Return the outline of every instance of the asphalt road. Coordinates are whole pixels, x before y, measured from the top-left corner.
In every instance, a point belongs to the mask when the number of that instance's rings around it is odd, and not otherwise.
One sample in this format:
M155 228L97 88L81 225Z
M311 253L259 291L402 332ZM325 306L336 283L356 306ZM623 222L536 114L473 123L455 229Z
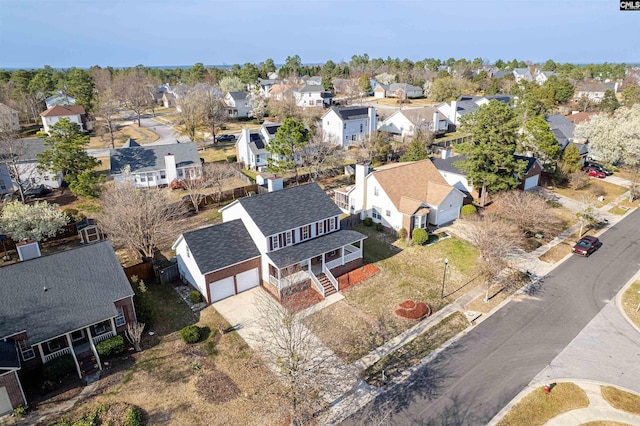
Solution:
M601 235L603 246L589 258L574 256L553 270L545 279L537 295L512 302L480 324L403 384L392 389L343 423L345 424L369 424L372 416L393 410L389 424L400 425L475 425L486 424L565 348L602 309L640 268L640 211L639 209Z

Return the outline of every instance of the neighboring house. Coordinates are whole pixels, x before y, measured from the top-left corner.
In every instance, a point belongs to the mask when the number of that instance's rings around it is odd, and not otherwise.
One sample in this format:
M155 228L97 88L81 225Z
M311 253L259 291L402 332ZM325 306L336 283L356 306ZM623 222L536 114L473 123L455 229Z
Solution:
M0 129L8 129L18 131L20 130L19 117L18 111L4 104L0 103Z
M362 144L371 133L377 129L377 117L375 107L354 106L341 108L332 107L322 116L322 124L323 140L347 148L353 144Z
M574 99L579 100L582 98L587 98L591 101L595 103L600 103L604 97L606 91L611 90L615 93L617 93L618 83L583 82L579 82L576 87L575 92Z
M2 296L0 300L0 401L0 414L21 404L27 404L17 372L26 373L36 371L44 364L64 355L71 355L78 376L83 379L102 371L102 363L96 348L96 343L124 332L128 323L136 321L133 299L134 293L110 243L103 241L62 252L0 267L0 282L2 286ZM18 366L15 357L11 356L7 343L19 354Z
M258 78L258 81L257 86L260 90L262 94L265 98L269 96L269 92L274 85L276 84L277 80L273 79L264 79Z
M162 103L165 108L169 108L177 106L176 105L176 98L174 94L170 92L167 91L162 94Z
M248 91L236 91L234 92L230 92L225 95L224 100L227 107L227 113L229 118L239 118L248 117L249 111L247 104Z
M274 137L277 130L281 125L281 123L264 122L258 131L251 131L247 128L243 128L240 136L235 144L237 160L244 168L254 170L260 170L267 167L270 154L267 149L267 146Z
M437 135L446 133L448 126L448 121L446 117L441 115L439 111L433 107L425 107L421 108L403 109L397 111L380 123L378 130L387 132L404 137L406 136L411 137L415 136L417 130L428 131Z
M422 161L390 164L374 169L362 164L356 165L355 178L355 185L342 189L335 190L335 202L345 213L358 214L362 220L370 216L373 221L396 231L404 228L411 234L415 228L426 228L429 224L438 227L451 222L459 217L465 194L460 190L450 185L440 174L430 159Z
M47 149L43 139L19 139L10 148L13 152L8 152L0 153L0 194L8 193L14 190L18 189L18 183L13 178L9 168L15 165L16 171L19 175L19 179L25 189L43 184L49 188L59 188L62 184L63 176L62 172L54 173L47 171L40 171L37 166L39 165L37 155L41 153Z
M309 107L326 107L330 105L332 96L331 96L330 92L325 91L322 85L306 83L300 88L293 91L293 93L297 106L304 108Z
M64 106L56 105L49 108L40 114L42 119L45 133L49 133L51 127L62 119L66 118L70 121L79 125L82 132L91 130L91 126L87 119L86 113L83 107L79 105L74 105Z
M567 120L576 125L590 121L592 116L599 114L599 112L573 112L573 113L565 117Z
M62 106L75 105L75 98L66 94L64 91L59 91L51 96L50 96L45 99L46 108L50 108L57 105Z
M556 75L556 73L552 71L544 71L536 70L535 76L534 78L535 82L539 85L543 85L551 76Z
M517 161L526 163L522 179L518 178L520 182L517 188L525 191L539 186L539 180L543 169L542 164L539 160L533 157L527 156L515 155L514 157Z
M588 153L588 144L584 141L574 141L574 133L576 125L567 119L564 115L558 114L547 116L544 117L556 139L563 151L569 146L573 145L577 147L579 153L582 157L586 157Z
M528 66L524 68L514 68L513 71L513 75L516 83L517 83L523 80L530 82L534 80L534 79Z
M324 297L339 290L335 276L349 271L362 265L362 254L363 242L366 236L354 231L340 229L340 216L342 212L315 182L237 200L221 209L223 223L182 234L174 244L181 276L202 294L210 304L260 285L280 300L287 296L310 287Z
M492 100L496 100L504 103L510 105L513 99L513 95L507 95L502 94L498 95L477 96L469 95L465 95L461 96L455 101L449 103L444 102L435 107L448 119L451 124L456 126L460 124L460 119L467 114L473 113L481 106L487 104Z
M291 99L293 97L294 87L292 83L283 81L278 83L273 84L268 91L267 97L273 99L277 101L282 101L287 99Z
M423 92L422 88L406 83L393 83L389 85L379 84L373 90L375 98L393 98L404 99L421 97L423 96Z
M491 78L493 78L497 79L502 78L513 75L513 72L508 70L495 70L490 72Z
M136 188L154 188L160 186L164 186L187 179L199 179L202 175L202 165L198 153L196 144L191 142L173 144L137 146L126 148L110 149L110 174L117 183L130 178Z

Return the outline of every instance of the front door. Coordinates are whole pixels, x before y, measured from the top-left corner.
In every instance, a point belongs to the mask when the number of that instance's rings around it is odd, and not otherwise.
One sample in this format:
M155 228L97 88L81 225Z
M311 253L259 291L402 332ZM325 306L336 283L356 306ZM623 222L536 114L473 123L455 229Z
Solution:
M311 259L311 268L312 272L316 275L320 274L322 271L322 255L318 256Z

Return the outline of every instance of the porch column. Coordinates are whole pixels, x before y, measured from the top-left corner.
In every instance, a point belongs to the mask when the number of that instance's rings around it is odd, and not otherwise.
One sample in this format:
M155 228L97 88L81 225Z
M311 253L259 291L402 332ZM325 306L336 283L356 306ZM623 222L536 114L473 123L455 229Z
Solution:
M277 272L278 270L278 289L281 290L282 290L281 279L281 271L278 267Z
M79 373L79 378L82 379L82 374L78 361L76 357L75 351L74 351L70 333L65 334L67 341L69 347L71 351L72 356L77 369L78 375Z
M100 358L93 340L93 338L91 335L90 327L86 327L86 332L89 340L90 346L96 358L99 369L100 370L102 370L102 366Z
M112 331L114 333L114 337L117 333L117 331L115 321L113 317L110 319Z
M341 248L341 264L343 265L345 264L344 255L345 251L345 247L343 245Z
M308 271L309 273L313 273L312 269L311 258L309 258L307 262L308 264Z
M39 343L37 344L41 358L43 365L45 362L45 360L43 351L42 347L42 343Z

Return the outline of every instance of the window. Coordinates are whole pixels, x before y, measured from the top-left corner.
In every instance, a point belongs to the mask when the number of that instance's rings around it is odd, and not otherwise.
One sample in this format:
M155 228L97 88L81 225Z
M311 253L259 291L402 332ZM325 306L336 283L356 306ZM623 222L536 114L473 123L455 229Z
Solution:
M49 351L49 352L53 352L57 351L61 349L61 347L59 339L53 339L55 340L48 341L47 344Z
M152 174L151 173L148 177L148 181L150 182L154 182L155 180L155 176Z
M426 220L427 216L425 215L414 215L414 219L413 228L415 229L422 228L422 229L426 228Z
M332 219L329 219L329 227L328 225L329 231L334 231L336 226L335 225L336 223L334 218L330 218Z
M360 133L364 132L363 131L363 125L361 122L360 127Z
M162 179L166 179L166 173L165 171L161 171L160 174L160 178Z
M374 187L374 196L378 196L379 194L378 188L375 185Z
M279 240L278 235L274 235L269 237L270 241L270 250L276 250L281 247L279 245Z
M321 221L317 223L317 234L320 235L324 234L325 232L324 226L324 222L322 221Z
M71 338L72 342L75 342L83 339L84 337L84 330L80 329L82 330L78 330L71 333Z
M44 175L43 178L46 181L50 181L50 176L48 175ZM2 184L0 182L0 188Z
M139 176L140 183L141 182L146 182L146 176L144 175L143 175Z
M22 358L25 361L27 361L35 358L35 352L33 348L29 344L27 340L21 340L17 342L20 349Z
M307 226L303 226L301 229L301 239L304 240L309 239L310 237L310 227L308 224Z
M5 190L6 190L6 185L4 181L2 180L0 180L0 189Z
M343 128L345 131L347 126L346 123L344 123Z
M372 209L372 217L375 219L380 220L382 217L380 211L381 213L381 209L378 207L373 206Z
M258 155L256 155L255 160L256 163L259 163L260 161L260 156Z
M389 217L391 216L391 214L390 210L386 210L386 216Z
M292 231L289 231L285 233L286 244L287 246L292 244Z
M106 331L106 327L103 322L100 324L94 325L94 331L96 335L100 335L105 333Z
M177 172L177 177L180 178L184 178L184 170L182 169L178 169Z
M118 327L122 326L126 324L126 320L124 314L124 310L122 306L118 306L116 307L118 314L115 319L116 326Z

